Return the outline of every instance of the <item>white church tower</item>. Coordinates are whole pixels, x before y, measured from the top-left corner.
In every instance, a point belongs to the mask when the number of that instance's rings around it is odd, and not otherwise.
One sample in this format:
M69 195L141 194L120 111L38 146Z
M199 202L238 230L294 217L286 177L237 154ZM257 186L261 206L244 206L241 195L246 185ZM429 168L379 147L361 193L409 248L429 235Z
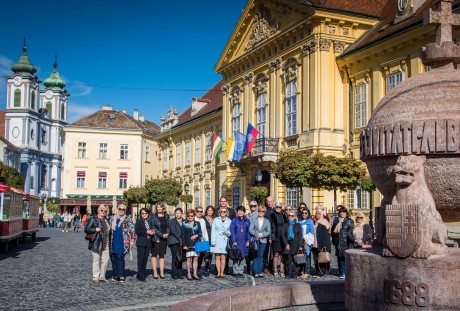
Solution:
M24 178L24 190L29 193L44 197L60 197L62 161L62 129L67 123L67 109L69 93L64 89L66 83L60 77L57 71L57 59L55 60L54 69L49 78L44 81L45 89L39 90L40 80L35 75L37 70L31 63L26 53L27 47L24 39L23 53L18 62L12 66L13 75L7 77L7 101L5 115L5 138L21 150L21 173Z

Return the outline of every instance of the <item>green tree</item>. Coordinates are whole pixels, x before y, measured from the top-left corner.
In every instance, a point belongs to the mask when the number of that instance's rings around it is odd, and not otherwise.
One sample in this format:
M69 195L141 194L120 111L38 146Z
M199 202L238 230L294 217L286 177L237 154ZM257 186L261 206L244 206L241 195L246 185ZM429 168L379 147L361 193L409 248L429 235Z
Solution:
M362 177L360 181L360 186L363 191L366 191L371 192L376 190L376 187L373 181L369 175L365 175L367 176Z
M14 187L19 189L23 189L24 187L24 181L22 175L17 170L13 168L3 164L4 163L0 161L0 182L4 183L7 186Z
M250 188L250 192L249 193L251 197L255 199L258 203L260 203L262 199L267 197L269 193L269 191L267 187L263 186L254 186Z
M56 197L51 197L47 199L46 204L47 210L52 213L58 213L60 210L60 199Z
M288 187L293 188L300 188L302 194L302 187L308 187L310 179L312 178L312 172L310 168L313 164L311 156L307 152L289 151L282 151L279 155L277 161L272 164L272 172L276 178L280 180L281 183Z
M337 196L336 191L339 190L343 192L349 190L355 190L360 184L360 178L366 174L366 169L361 165L361 161L351 158L341 158L333 156L325 156L319 153L311 156L314 164L310 168L313 173L312 177L309 181L309 187L317 189L323 189L331 191L334 191L334 207L337 207Z
M148 203L152 204L156 204L158 202L163 202L169 205L176 205L181 194L183 190L181 184L173 179L151 179L145 183L145 188L147 192Z
M145 187L135 186L131 186L127 189L123 193L124 202L126 206L130 207L134 204L144 203L142 204L148 203L148 193Z

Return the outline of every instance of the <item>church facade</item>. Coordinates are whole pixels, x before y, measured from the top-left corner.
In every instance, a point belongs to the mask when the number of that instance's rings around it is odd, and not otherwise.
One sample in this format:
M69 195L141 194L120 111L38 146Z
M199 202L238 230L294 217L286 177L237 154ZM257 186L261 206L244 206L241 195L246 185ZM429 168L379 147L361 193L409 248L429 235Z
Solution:
M6 77L7 81L7 97L5 111L5 138L20 150L20 171L24 178L24 191L34 195L40 196L44 199L52 197L60 198L61 186L62 152L63 138L62 131L67 122L67 110L69 93L64 89L66 84L60 77L57 68L57 59L54 65L54 69L49 78L44 81L44 89L40 88L41 81L35 74L37 70L30 61L26 53L27 49L24 41L23 53L17 63L12 66L12 74Z

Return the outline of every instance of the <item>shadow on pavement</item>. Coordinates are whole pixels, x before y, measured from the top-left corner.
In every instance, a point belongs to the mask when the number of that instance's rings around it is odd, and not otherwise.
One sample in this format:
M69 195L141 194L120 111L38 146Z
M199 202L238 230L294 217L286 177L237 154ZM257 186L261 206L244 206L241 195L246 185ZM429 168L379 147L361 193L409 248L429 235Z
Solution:
M20 254L24 251L30 250L32 249L40 243L41 243L49 239L49 237L36 237L35 241L28 239L26 243L20 243L16 248L16 244L14 241L10 241L9 244L9 248L7 252L5 253L0 254L0 261L9 258L18 258Z

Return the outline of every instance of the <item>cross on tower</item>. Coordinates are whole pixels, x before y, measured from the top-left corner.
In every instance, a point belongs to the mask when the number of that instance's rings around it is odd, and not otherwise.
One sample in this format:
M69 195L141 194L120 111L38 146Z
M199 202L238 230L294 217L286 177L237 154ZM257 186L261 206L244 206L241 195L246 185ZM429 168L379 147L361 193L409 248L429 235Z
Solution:
M452 41L452 26L460 26L460 15L452 13L452 8L453 0L436 0L436 3L438 10L432 10L431 8L425 13L424 18L424 24L437 25L436 42L437 44L441 44L443 42Z

